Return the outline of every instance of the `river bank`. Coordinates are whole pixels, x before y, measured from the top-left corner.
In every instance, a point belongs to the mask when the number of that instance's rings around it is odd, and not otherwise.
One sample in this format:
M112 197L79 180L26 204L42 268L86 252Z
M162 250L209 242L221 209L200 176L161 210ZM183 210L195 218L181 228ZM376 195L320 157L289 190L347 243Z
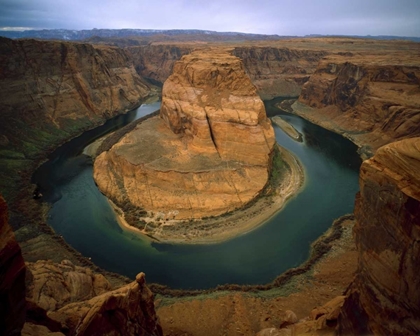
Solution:
M124 211L111 201L110 203L114 210L118 220L119 225L124 229L144 235L154 240L162 243L181 244L213 244L220 243L247 233L257 228L262 225L269 219L283 208L288 199L297 194L304 184L304 170L298 159L290 152L284 148L278 145L278 153L283 163L283 169L281 177L275 181L271 181L264 191L246 206L229 213L216 217L205 218L188 222L173 220L169 220L145 226L145 229L139 229L132 225L126 221ZM149 222L158 220L154 218Z
M88 124L80 124L80 127L75 127L57 132L54 139L41 149L32 157L21 164L19 160L3 167L11 169L5 174L10 177L18 170L18 178L11 189L3 189L2 193L9 196L7 199L10 222L21 249L25 261L35 262L39 260L51 260L58 263L66 259L79 266L87 267L106 276L113 286L118 287L131 281L127 277L104 270L93 263L88 257L84 256L66 241L62 235L56 233L48 223L49 213L52 205L40 199L33 199L33 193L36 186L33 179L35 173L58 149L93 129L101 127L107 123L107 119L98 118ZM148 104L158 99L157 95L151 95L137 102L136 109L144 103ZM116 116L124 118L131 110L126 109ZM16 148L17 153L20 148Z
M289 136L293 139L297 141L302 142L303 141L301 133L297 131L294 127L284 120L279 116L275 116L271 118L274 123L278 126Z

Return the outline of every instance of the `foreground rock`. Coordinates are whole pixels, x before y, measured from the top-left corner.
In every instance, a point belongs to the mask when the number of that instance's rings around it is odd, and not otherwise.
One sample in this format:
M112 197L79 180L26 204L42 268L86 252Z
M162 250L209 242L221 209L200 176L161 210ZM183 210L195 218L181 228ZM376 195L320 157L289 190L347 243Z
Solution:
M360 194L357 198L355 212L357 223L354 231L359 257L357 276L350 287L339 321L339 330L341 334L409 335L418 335L420 331L420 279L418 271L420 256L420 137L392 143L379 149L373 158L362 164L360 176Z
M50 312L49 316L53 319L61 322L64 326L70 330L71 335L133 335L146 336L153 335L158 336L162 335L162 331L157 319L154 308L154 297L152 293L145 284L145 277L143 272L136 276L136 281L128 285L113 291L104 293L89 300L70 304L54 312Z
M271 155L275 141L273 128L265 113L264 106L250 80L246 75L239 59L223 51L213 50L194 52L175 64L173 73L164 84L160 117L147 120L125 136L107 152L102 153L95 161L94 177L100 189L117 204L129 203L138 208L143 208L164 220L181 219L191 219L217 215L242 207L257 196L267 183L270 169Z
M102 274L92 272L89 268L76 266L66 259L59 264L50 261L40 260L35 263L27 263L28 271L27 277L29 282L26 295L28 299L47 311L59 309L65 305L73 302L86 300L111 290L111 285Z
M18 335L23 325L25 318L25 267L20 248L8 223L8 215L6 202L0 195L0 335Z

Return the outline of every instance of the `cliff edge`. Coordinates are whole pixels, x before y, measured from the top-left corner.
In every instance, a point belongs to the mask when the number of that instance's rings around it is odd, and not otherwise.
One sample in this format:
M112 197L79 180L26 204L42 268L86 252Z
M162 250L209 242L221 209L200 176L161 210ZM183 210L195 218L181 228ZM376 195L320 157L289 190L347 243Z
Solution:
M356 199L355 213L357 221L354 231L359 257L357 274L348 291L339 321L339 330L341 335L356 334L395 335L418 335L420 331L420 279L418 272L420 257L420 137L396 142L380 148L373 157L362 164L360 175L360 193Z

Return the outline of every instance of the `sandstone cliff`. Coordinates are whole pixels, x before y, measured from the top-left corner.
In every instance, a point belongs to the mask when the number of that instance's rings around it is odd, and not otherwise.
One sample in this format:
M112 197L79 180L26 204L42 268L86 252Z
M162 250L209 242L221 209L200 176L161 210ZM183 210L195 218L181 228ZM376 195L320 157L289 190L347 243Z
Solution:
M396 142L380 148L373 157L362 164L360 175L360 193L356 200L355 212L357 223L354 230L357 248L359 253L359 264L356 277L351 285L340 317L339 328L341 334L410 335L418 335L420 331L420 278L418 272L420 257L420 137Z
M259 46L247 45L237 46L233 45L231 51L233 55L238 57L243 61L244 69L257 89L258 93L262 99L271 99L278 96L286 96L295 97L300 94L302 86L315 70L320 59L329 53L327 51L308 48L296 49L292 46ZM141 76L163 84L171 74L174 65L182 56L190 53L196 49L208 48L208 45L185 43L174 43L154 43L144 46L128 47L127 49L135 65L136 70ZM218 48L223 49L220 45Z
M171 75L174 64L183 56L191 52L195 48L191 45L183 45L182 43L176 44L166 44L152 43L145 46L138 46L126 48L135 66L136 71L143 77L153 81L153 82L164 83L167 78Z
M110 291L110 285L102 275L92 273L89 268L76 267L67 261L57 264L45 261L41 261L34 264L28 264L32 274L27 281L29 289L28 294L28 322L24 325L23 335L37 335L32 331L43 332L61 332L68 335L163 335L154 308L154 296L145 283L144 273L140 273L134 282L115 290Z
M86 300L111 290L111 285L102 274L94 273L90 268L75 266L69 260L64 260L59 264L53 263L52 261L40 260L35 263L27 263L28 273L27 275L28 283L26 296L29 301L36 302L38 306L48 311L58 309L69 303Z
M161 213L164 219L175 219L200 218L213 215L219 215L244 205L258 195L267 182L269 172L270 156L275 141L272 126L265 113L264 105L256 93L256 89L246 75L240 60L226 52L217 50L197 51L182 58L174 67L174 72L165 83L162 95L161 119L153 118L146 121L120 140L110 151L103 153L96 159L94 167L94 177L100 189L108 196L119 204L127 202L155 213Z
M287 97L295 97L300 95L303 84L307 82L315 70L319 61L329 53L325 50L315 50L295 49L284 47L277 47L257 46L255 47L235 47L232 53L243 60L244 66L247 73L256 87L262 99L271 99L278 96Z
M25 265L22 257L20 248L8 223L8 217L7 206L2 196L0 196L0 335L19 335L25 319Z
M0 38L0 135L0 153L2 172L7 178L1 179L0 186L8 199L8 191L15 185L18 174L11 174L3 169L27 169L31 164L28 160L41 157L59 143L83 130L94 126L117 114L136 107L142 98L148 95L150 89L136 72L132 62L122 49L110 47L94 47L90 44L28 40L12 40Z
M401 139L420 135L420 65L418 61L420 54L412 53L396 58L395 54L385 55L339 56L329 57L319 62L317 70L303 88L299 100L294 106L296 112L322 126L343 134L359 145L365 147L362 151L369 155L382 145Z

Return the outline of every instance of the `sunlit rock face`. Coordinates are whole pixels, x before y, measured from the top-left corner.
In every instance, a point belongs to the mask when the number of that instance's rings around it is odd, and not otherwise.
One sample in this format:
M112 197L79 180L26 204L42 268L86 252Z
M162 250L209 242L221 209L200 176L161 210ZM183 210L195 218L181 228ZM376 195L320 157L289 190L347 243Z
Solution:
M201 50L185 56L175 64L173 73L164 84L160 117L147 120L125 136L107 152L100 155L95 161L94 176L99 188L108 196L120 204L128 201L135 206L156 212L170 213L171 218L181 219L196 218L221 214L241 207L257 196L267 183L269 173L272 151L275 141L273 129L266 115L263 103L257 94L255 88L246 74L241 61L227 52L218 50Z
M401 54L345 56L341 55L330 56L320 61L316 70L307 83L303 86L299 101L294 105L295 111L314 122L322 126L343 134L359 145L366 147L366 151L369 156L382 146L391 142L420 135L420 69L417 57L411 53Z
M418 335L420 331L420 279L418 269L420 256L420 137L392 143L379 149L373 157L362 164L360 175L360 193L356 200L355 214L357 219L355 230L355 236L359 257L359 265L356 278L351 285L339 321L340 334L411 335Z

